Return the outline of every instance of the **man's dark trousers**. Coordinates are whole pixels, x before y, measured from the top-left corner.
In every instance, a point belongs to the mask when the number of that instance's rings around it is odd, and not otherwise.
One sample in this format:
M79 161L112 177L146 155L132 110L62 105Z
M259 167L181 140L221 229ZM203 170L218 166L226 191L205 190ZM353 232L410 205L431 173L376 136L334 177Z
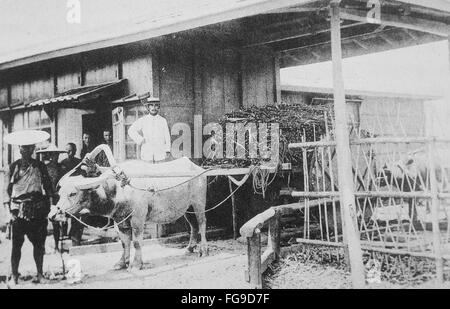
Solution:
M45 252L45 242L47 235L47 219L35 219L25 220L21 218L17 218L12 225L12 248L11 261L12 275L17 279L19 273L18 271L21 254L21 250L24 240L25 234L33 245L33 254L38 274L43 274L43 259Z

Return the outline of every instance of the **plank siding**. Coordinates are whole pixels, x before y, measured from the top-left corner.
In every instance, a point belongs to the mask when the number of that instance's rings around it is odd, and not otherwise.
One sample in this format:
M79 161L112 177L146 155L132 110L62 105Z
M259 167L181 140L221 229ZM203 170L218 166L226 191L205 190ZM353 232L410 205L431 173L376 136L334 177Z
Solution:
M179 106L194 108L193 80L192 51L187 48L179 48L177 49L166 49L161 52L159 68L160 80L161 85L160 86L161 90L160 97L162 106Z
M8 90L7 86L0 86L0 108L3 108L8 107Z
M241 66L242 72L242 80L243 102L243 107L249 107L253 105L258 106L263 106L269 104L274 104L276 97L276 77L274 55L269 48L258 47L244 50L242 54L242 62Z
M24 94L23 83L22 83L16 82L18 83L13 83L11 86L11 106L17 106L22 104L23 102Z
M117 51L112 50L110 51L103 51L89 54L85 56L83 61L84 81L84 85L93 85L102 83L116 81L119 77L119 57Z
M202 68L204 73L201 75L202 81L202 98L203 116L204 124L217 121L223 114L239 107L240 104L239 99L239 55L236 51L228 50L209 49L204 53L202 58L203 62Z
M29 70L18 72L17 76L12 78L11 91L11 106L15 106L23 104L27 105L32 102L39 99L52 97L54 94L54 81L48 72L44 67L38 67L33 70Z
M47 98L51 98L54 94L54 84L53 78L47 77L38 78L28 82L24 83L24 104L27 105L30 103L39 99Z
M223 60L221 52L210 52L205 57L205 63L204 70L205 68L204 80L203 82L205 86L203 100L203 118L205 124L216 120L218 116L222 115L224 110L224 79Z
M57 134L58 146L62 148L69 142L75 143L77 147L77 151L76 156L80 158L80 154L82 146L82 115L87 114L91 114L95 112L92 110L86 110L70 108L61 108L57 110L58 127L57 130ZM62 154L60 159L65 158Z
M147 92L154 93L153 86L153 79L152 56L150 53L142 55L137 55L133 52L128 56L122 60L122 78L128 79L129 94L137 94L139 95Z
M58 94L63 93L71 89L77 88L81 86L81 69L79 68L72 68L72 71L68 68L65 69L65 70L60 73L57 74L56 81L57 84L56 91Z
M240 103L239 92L239 57L238 53L232 50L225 50L224 53L224 108L224 112L227 113L239 108Z

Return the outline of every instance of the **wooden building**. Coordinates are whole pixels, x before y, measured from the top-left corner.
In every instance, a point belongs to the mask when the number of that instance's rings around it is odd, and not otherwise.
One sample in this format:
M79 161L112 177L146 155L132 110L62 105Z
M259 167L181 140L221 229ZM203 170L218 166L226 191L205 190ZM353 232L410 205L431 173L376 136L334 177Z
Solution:
M195 115L201 116L204 124L214 121L225 113L242 106L276 104L281 102L280 68L330 60L331 54L329 12L329 1L293 0L233 0L229 1L207 0L186 8L177 7L177 12L168 12L163 16L147 16L141 20L134 20L115 27L113 32L102 29L85 36L75 36L63 41L57 41L0 57L0 102L1 136L18 129L29 128L45 130L51 134L51 141L60 146L72 141L81 149L82 131L91 131L98 135L103 128L114 128L114 154L120 160L137 157L137 148L126 136L127 127L144 112L137 96L148 93L161 101L161 114L167 118L170 128L179 121L193 126ZM382 19L371 20L367 18L370 10L364 0L342 0L341 5L341 29L343 57L347 57L440 40L446 40L450 32L450 4L444 0L432 1L416 0L384 1L380 9ZM0 166L4 167L18 157L15 150L1 141L0 148L2 153ZM173 139L180 133L172 131Z
M423 136L427 135L426 128L426 113L431 111L426 107L434 101L440 99L440 97L432 94L413 95L411 94L390 92L346 89L346 102L348 110L348 115L350 124L370 134L378 136ZM313 105L332 104L333 100L333 88L303 86L281 85L281 96L283 104L304 104Z

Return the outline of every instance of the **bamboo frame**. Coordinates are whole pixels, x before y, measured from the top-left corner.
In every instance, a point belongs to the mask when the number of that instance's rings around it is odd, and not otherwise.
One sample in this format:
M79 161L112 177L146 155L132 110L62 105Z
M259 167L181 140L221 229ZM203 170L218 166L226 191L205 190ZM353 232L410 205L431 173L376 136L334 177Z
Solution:
M450 142L450 139L442 138L416 137L380 137L376 138L372 138L354 139L350 141L350 145L378 144L392 143L396 144L399 143L403 144L406 143L426 143L433 142L446 143ZM319 141L300 143L290 143L288 146L289 149L300 148L329 147L337 145L336 141L326 140Z
M354 193L355 197L360 198L408 198L431 199L433 196L433 194L429 192L425 192L415 191L411 192L391 191L359 191ZM281 194L286 195L290 194L292 197L313 198L339 197L339 192L335 191L324 191L318 192L306 191L280 190ZM437 193L437 199L450 199L450 193Z

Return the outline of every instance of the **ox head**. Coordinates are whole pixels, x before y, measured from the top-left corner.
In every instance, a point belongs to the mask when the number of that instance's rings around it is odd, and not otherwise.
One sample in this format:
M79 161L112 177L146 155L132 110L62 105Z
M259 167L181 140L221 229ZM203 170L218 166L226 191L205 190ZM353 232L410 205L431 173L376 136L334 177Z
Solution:
M68 214L74 215L85 209L103 216L102 210L97 209L109 201L110 199L110 182L112 175L109 173L104 173L99 176L91 178L85 177L81 175L66 178L60 185L59 194L60 198L56 206L57 209ZM103 210L107 213L107 208Z
M71 215L79 213L81 210L86 209L92 212L93 208L98 208L93 211L100 215L107 210L103 208L106 204L110 204L111 194L115 194L115 186L112 186L113 190L111 192L111 185L107 183L109 178L114 178L114 173L112 169L99 167L94 161L96 156L103 150L112 166L115 166L115 161L113 156L109 147L105 145L99 145L90 153L86 155L81 164L82 175L76 176L71 176L73 170L62 177L58 184L59 188L59 194L60 198L56 206L56 212L60 211Z
M427 160L426 153L422 153L421 149L407 154L404 158L393 162L385 163L383 169L377 173L377 181L380 186L385 186L389 184L398 185L400 190L400 186L402 183L403 189L409 191L418 189L417 186L422 185L427 178Z

